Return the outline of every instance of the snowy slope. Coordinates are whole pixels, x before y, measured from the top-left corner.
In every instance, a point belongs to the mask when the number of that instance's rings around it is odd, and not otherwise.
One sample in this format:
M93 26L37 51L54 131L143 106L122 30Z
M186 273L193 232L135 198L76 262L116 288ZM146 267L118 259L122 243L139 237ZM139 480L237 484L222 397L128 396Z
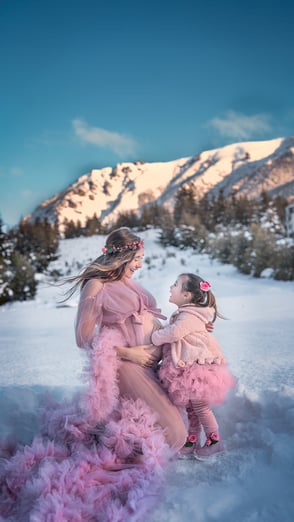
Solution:
M220 310L229 320L217 320L214 333L220 340L233 372L238 379L238 387L223 406L215 410L227 450L223 456L204 463L193 461L173 463L167 473L166 492L149 522L292 522L294 515L292 492L294 475L293 460L294 399L293 318L294 283L252 278L239 274L232 266L220 264L203 255L195 255L192 250L180 251L174 248L165 249L156 243L157 231L149 231L142 234L145 238L145 259L143 269L135 275L139 281L153 292L166 315L174 311L174 306L167 302L169 286L182 271L196 271L210 281L217 297ZM38 427L38 405L43 394L48 393L62 399L85 385L79 378L84 362L82 351L75 346L73 326L78 296L74 296L66 307L60 304L63 289L48 285L44 279L40 284L37 297L33 301L1 306L0 311L0 435L13 434L19 439L28 442ZM58 268L65 274L74 273L99 254L104 243L104 237L94 237L64 240L60 244L60 259L51 264L51 268Z

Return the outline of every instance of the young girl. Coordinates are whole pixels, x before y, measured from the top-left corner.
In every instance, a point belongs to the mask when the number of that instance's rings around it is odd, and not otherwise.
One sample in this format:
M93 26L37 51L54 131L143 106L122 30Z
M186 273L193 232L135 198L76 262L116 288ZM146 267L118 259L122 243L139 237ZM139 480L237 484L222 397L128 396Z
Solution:
M189 434L186 444L182 451L182 455L191 455L203 457L223 451L224 447L219 434L219 428L211 406L221 404L224 400L228 390L234 386L235 380L228 368L219 344L215 338L207 332L205 324L221 316L218 312L215 297L211 290L211 285L198 276L190 273L185 273L180 275L170 289L170 302L178 306L177 311L173 313L167 326L154 332L152 336L152 343L157 346L164 345L162 362L159 372L159 377L174 404L185 408L188 414ZM201 448L200 439L202 426L206 436L205 444Z

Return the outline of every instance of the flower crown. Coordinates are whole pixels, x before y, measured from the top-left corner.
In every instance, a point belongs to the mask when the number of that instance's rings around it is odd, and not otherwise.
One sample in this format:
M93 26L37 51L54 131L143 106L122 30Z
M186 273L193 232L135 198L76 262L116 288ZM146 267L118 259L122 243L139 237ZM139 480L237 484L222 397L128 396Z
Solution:
M132 242L122 246L118 246L112 245L107 247L103 247L101 252L105 255L110 254L114 254L123 252L128 251L135 251L140 249L144 247L144 240L140 240L138 241L136 240Z

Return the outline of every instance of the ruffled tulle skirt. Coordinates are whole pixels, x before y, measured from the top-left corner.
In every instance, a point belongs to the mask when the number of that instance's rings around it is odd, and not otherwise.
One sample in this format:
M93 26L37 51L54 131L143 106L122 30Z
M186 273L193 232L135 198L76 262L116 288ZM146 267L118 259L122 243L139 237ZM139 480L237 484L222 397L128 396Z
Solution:
M89 363L86 374L89 385L87 392L66 403L58 404L51 401L45 409L40 432L26 445L19 444L14 447L7 443L0 446L0 520L10 522L140 522L146 519L159 500L164 484L164 470L173 453L166 443L163 430L158 423L157 415L141 400L121 399L117 379L118 360L113 345L122 345L123 341L115 330L105 328L93 344L93 349L89 353Z
M229 390L235 386L236 380L230 371L227 364L207 364L201 365L196 363L180 368L174 366L169 348L165 348L163 361L159 370L159 378L163 387L166 389L171 400L175 404L180 407L186 407L190 400L203 400L207 402L211 405L219 405L223 403Z

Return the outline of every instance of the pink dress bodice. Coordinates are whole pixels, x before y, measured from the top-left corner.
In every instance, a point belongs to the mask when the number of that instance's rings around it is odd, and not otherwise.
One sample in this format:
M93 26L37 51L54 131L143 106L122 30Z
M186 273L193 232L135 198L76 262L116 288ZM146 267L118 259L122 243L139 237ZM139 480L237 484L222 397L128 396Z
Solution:
M114 328L118 328L124 337L126 346L133 346L150 343L151 335L154 330L160 327L159 319L167 319L161 313L160 309L156 307L156 302L153 296L137 282L129 280L125 283L118 281L104 283L102 289L97 293L93 295L93 288L96 280L89 280L84 287L81 293L76 322L76 338L78 346L83 347L90 347L94 338L104 326Z

